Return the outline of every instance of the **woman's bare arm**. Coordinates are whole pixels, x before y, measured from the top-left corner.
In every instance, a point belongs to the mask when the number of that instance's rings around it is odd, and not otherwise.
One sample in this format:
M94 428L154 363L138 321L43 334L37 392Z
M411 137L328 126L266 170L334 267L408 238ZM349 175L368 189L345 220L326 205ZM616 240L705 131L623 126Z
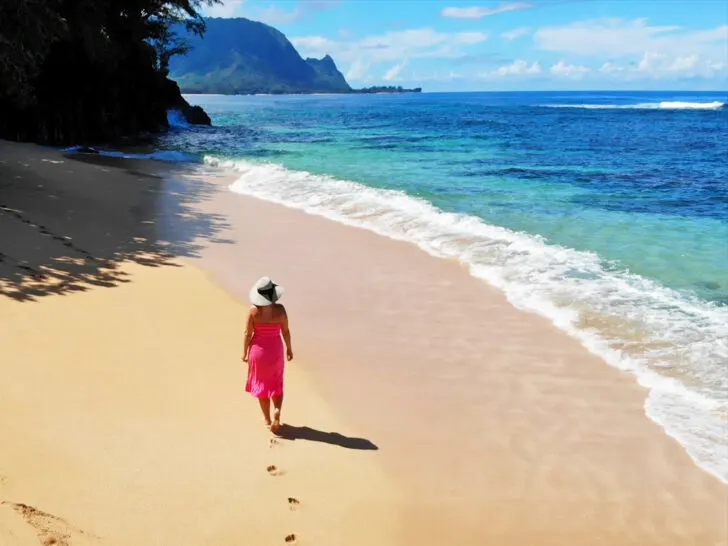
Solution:
M254 319L255 313L257 309L254 307L252 307L249 312L244 333L244 344L243 361L247 362L248 361L250 346L252 340L254 329Z
M287 313L284 307L281 305L282 316L281 325L281 333L286 346L287 354L287 358L289 361L293 359L293 353L291 343L291 337Z

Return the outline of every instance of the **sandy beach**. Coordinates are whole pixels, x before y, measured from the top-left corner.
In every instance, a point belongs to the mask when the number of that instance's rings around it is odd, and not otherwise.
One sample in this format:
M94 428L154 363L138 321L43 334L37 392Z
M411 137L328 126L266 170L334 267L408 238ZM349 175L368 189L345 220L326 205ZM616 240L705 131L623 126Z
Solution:
M273 440L263 426L256 404L244 393L245 371L240 359L246 305L230 297L196 269L161 255L150 230L159 190L157 178L130 174L134 164L87 165L30 147L3 145L4 174L14 168L13 159L29 166L23 179L4 178L2 233L1 363L3 380L0 389L0 545L43 545L281 544L291 534L317 544L359 544L392 543L396 493L376 464L377 445L354 436L320 397L297 361L290 364L286 379L290 392L287 403L296 409L285 438ZM52 177L66 179L49 189L65 206L74 201L78 224L64 219L64 211L48 206L30 189L31 205L8 204L28 192L21 185L40 180L49 187ZM84 252L105 258L104 268L86 258ZM134 206L141 216L122 221ZM19 258L35 271L18 270ZM117 218L106 208L118 210Z
M483 545L726 545L728 487L695 466L681 446L644 415L644 393L630 375L614 370L541 317L514 309L499 292L473 277L457 263L431 257L414 246L228 191L231 178L222 172L103 157L79 158L32 146L0 143L0 477L0 545L215 545L240 544ZM274 439L263 427L257 406L244 391L245 368L240 358L247 289L263 273L285 285L296 359L288 366L283 420L289 425L287 438Z

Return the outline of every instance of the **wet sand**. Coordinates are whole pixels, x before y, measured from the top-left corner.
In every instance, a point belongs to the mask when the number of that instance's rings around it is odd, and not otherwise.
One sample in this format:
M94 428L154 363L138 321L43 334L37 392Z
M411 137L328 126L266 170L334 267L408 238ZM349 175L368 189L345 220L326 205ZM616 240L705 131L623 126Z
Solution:
M401 484L410 502L406 507L404 543L431 544L661 544L726 544L727 539L728 487L695 466L682 447L644 415L645 393L630 374L617 371L541 317L514 309L501 293L471 275L457 262L433 258L414 246L278 205L226 191L231 178L208 175L206 179L222 188L201 209L223 214L231 225L224 233L235 245L206 245L198 262L237 297L244 298L249 285L261 274L268 274L286 287L286 300L298 349L327 400L364 435L381 444L386 472Z

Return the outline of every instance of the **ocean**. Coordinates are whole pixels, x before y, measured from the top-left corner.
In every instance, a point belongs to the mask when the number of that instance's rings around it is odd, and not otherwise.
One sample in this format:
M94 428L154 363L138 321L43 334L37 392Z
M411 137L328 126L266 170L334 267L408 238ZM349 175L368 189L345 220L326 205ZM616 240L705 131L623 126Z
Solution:
M543 315L614 367L629 371L646 390L645 412L686 448L695 463L728 483L728 109L726 92L523 92L377 95L255 96L188 96L212 116L214 127L187 127L174 112L169 117L175 128L161 140L153 157L204 162L236 172L232 192L255 196L413 243L434 256L458 259L473 275L501 289L515 307Z

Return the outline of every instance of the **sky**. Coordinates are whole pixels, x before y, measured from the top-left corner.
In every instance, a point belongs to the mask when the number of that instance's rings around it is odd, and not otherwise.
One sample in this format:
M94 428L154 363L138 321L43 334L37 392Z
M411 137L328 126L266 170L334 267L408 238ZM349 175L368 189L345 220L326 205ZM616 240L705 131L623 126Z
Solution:
M225 0L223 4L203 10L208 17L245 17L271 25L285 34L304 58L330 55L352 86L391 85L423 87L425 91L522 90L652 90L728 90L728 0L540 0L490 1L454 0Z

